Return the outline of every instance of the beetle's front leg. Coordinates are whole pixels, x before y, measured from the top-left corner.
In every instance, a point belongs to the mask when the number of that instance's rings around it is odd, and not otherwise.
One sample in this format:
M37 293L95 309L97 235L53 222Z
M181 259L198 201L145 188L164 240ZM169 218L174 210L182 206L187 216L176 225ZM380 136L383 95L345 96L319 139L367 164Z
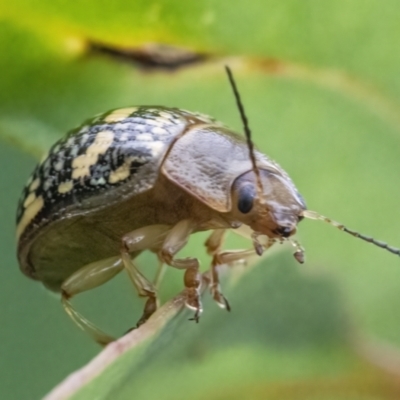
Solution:
M230 306L227 300L221 291L220 283L219 278L219 274L221 266L226 265L230 265L230 266L239 261L245 260L249 257L254 255L255 253L254 249L250 249L246 250L233 250L215 254L213 257L211 265L211 281L210 290L213 298L221 308L224 308L228 311L230 311Z
M256 245L252 249L244 250L235 250L220 252L222 245L223 238L225 230L218 229L213 231L205 243L208 254L213 255L211 266L211 279L210 290L213 298L221 308L224 308L230 311L230 307L229 303L221 291L219 276L221 266L226 265L232 265L238 261L245 260L259 252ZM269 241L266 245L262 247L263 251L271 247L274 241ZM257 242L257 246L263 246ZM257 239L253 239L253 241Z
M201 274L199 270L199 261L195 258L188 258L184 259L176 259L171 261L169 265L175 268L185 270L184 279L184 283L186 291L186 298L185 303L186 307L196 312L191 320L198 322L201 315L203 311L201 300L201 288L202 278Z
M186 298L185 305L190 309L194 310L196 312L193 318L197 323L202 312L202 306L200 297L200 293L202 278L199 269L199 263L196 258L176 259L173 258L176 253L185 246L191 233L195 230L196 224L194 221L187 219L179 222L168 232L159 254L160 259L172 267L185 270L184 283L186 290Z

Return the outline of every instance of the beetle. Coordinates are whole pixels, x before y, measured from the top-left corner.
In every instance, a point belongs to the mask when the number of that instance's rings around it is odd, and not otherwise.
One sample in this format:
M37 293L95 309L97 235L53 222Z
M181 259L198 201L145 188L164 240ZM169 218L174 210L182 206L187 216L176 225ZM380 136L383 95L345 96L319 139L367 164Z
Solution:
M210 290L215 301L223 308L230 309L229 303L221 292L218 275L219 266L247 258L254 253L260 254L276 242L290 241L296 249L294 255L298 262L304 262L303 248L290 237L296 232L297 225L303 217L323 220L345 232L399 255L400 250L351 230L342 225L306 208L305 202L287 173L276 163L254 148L248 123L232 73L227 66L227 72L244 126L245 137L237 134L209 116L180 109L157 106L139 106L113 110L90 119L55 143L37 166L24 189L18 206L17 221L18 260L22 271L29 277L40 281L49 289L61 292L62 305L75 323L102 345L113 340L74 309L70 301L72 296L105 283L125 269L139 296L146 298L143 314L136 325L141 326L157 308L156 285L145 277L136 266L135 259L142 251L149 250L157 254L161 264L184 270L186 306L194 311L194 320L198 321L202 308L200 296L201 276L197 258L173 258L186 244L190 234L201 231L213 231L204 245L212 257ZM225 231L245 226L250 227L253 249L240 251L221 251L221 245ZM261 234L269 238L265 244L259 240Z

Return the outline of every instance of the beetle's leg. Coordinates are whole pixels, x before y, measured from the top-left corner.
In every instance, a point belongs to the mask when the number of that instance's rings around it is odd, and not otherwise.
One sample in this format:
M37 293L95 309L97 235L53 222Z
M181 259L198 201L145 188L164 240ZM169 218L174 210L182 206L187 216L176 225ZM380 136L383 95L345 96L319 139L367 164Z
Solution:
M223 238L224 230L214 230L205 243L208 254L212 255L213 257L211 265L211 279L210 290L214 299L221 308L224 308L230 311L230 306L227 300L221 291L219 276L219 271L222 265L232 265L239 261L248 259L247 258L256 254L255 248L244 250L236 250L220 252ZM269 240L262 250L268 249L274 242L273 240Z
M63 306L66 312L76 324L80 328L87 333L97 342L102 345L106 345L115 339L105 333L92 323L75 310L69 300L73 296L77 294L94 288L103 284L111 279L123 269L123 264L120 257L113 257L88 264L74 273L62 283L61 287L62 297L61 297Z
M196 312L191 320L198 322L201 315L203 311L200 294L202 279L201 274L199 270L199 261L195 258L187 258L185 259L174 259L170 261L169 265L175 268L185 270L184 279L184 283L186 291L186 296L185 303L186 307Z
M172 267L185 270L184 279L184 283L186 290L186 298L185 305L190 309L194 310L196 312L193 318L197 323L202 312L202 306L200 296L200 291L202 279L199 270L199 264L198 260L194 258L178 259L173 259L174 255L185 246L191 233L193 232L196 226L195 222L188 219L179 222L171 229L166 237L159 254L160 259Z
M138 321L136 325L138 327L144 323L157 309L157 297L156 290L153 284L138 270L136 266L131 259L131 257L128 252L121 252L123 262L125 267L132 282L140 298L141 297L146 297L147 299L142 316Z
M149 249L157 253L160 249L165 238L171 227L167 225L153 225L138 229L125 235L124 236L123 240L128 249L128 252L140 251L141 250ZM165 265L163 261L159 258L159 265L157 269L156 275L154 279L154 285L157 289L161 281L165 272Z
M214 254L218 253L222 246L224 236L226 232L226 229L214 229L204 244L206 248L208 254L213 256Z
M223 295L221 291L219 280L219 268L221 264L219 261L217 256L220 251L222 246L223 240L226 230L222 229L217 229L213 231L204 244L209 255L213 256L211 267L211 276L210 291L214 299L220 307L226 308L230 312L230 306L227 300Z
M167 266L158 256L159 262L159 263L155 277L153 281L153 283L156 289L158 290L161 282L163 278L167 268Z
M124 266L139 296L147 298L142 316L137 323L137 327L143 324L156 310L158 305L157 300L156 286L151 283L139 270L133 262L129 253L146 249L159 248L165 237L170 229L170 226L164 225L154 225L138 229L127 234L122 239L122 246L121 255Z
M227 300L221 291L220 283L219 278L219 274L221 266L226 265L230 266L234 264L239 261L245 260L249 257L255 255L254 249L249 249L247 250L235 250L227 251L220 253L214 254L211 265L211 279L210 290L213 298L221 308L224 308L230 311L230 306Z
M145 227L137 229L123 236L122 240L124 248L129 252L134 252L154 248L159 249L164 241L167 234L171 229L171 226L167 225L163 225L152 225Z

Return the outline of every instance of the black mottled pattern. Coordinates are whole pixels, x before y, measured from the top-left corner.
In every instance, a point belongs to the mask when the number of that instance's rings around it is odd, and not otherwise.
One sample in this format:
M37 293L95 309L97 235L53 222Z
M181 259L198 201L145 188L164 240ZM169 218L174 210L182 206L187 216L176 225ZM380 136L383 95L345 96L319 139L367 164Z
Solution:
M203 122L212 122L208 117L181 110L161 107L148 107L142 106L121 121L107 123L104 119L117 110L110 111L85 122L82 126L73 130L53 145L45 159L37 166L23 192L17 209L17 225L25 212L24 203L27 197L32 193L37 197L41 196L44 200L44 206L28 226L35 225L46 219L52 219L57 212L72 204L78 203L89 197L108 192L117 186L123 185L134 177L137 171L149 162L154 162L154 143L157 147L166 146L189 124ZM72 164L74 159L85 152L94 141L99 131L113 131L114 137L112 143L104 154L99 155L98 159L90 168L90 175L81 179L72 179ZM128 178L112 184L108 182L109 174L125 163L128 157L133 159L130 163L130 174ZM64 194L57 191L60 184L69 180L73 180L73 189ZM40 184L33 192L29 191L30 183L38 178L40 179ZM137 139L140 134L152 135L147 141Z

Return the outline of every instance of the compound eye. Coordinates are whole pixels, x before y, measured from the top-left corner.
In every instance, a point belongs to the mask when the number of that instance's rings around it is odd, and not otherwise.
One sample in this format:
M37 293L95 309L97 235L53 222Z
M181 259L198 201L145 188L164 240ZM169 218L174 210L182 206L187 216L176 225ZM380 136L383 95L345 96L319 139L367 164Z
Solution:
M239 189L238 198L238 209L241 213L246 214L252 210L255 196L255 189L253 185L248 184L243 186Z

